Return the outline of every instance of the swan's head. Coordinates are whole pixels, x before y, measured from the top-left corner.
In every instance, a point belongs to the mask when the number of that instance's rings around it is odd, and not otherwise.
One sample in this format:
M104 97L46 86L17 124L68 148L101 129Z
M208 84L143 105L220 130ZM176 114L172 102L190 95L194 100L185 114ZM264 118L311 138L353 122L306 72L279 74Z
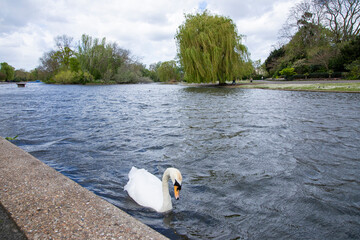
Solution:
M174 194L176 201L177 199L178 201L181 188L182 182L182 176L179 170L175 168L169 168L170 174L170 178L174 186Z

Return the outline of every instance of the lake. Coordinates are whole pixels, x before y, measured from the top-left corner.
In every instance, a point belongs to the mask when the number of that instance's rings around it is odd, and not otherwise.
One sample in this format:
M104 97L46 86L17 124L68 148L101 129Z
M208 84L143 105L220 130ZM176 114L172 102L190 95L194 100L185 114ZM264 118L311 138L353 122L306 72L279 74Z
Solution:
M360 239L360 94L280 91L265 90L213 88L155 84L141 85L85 86L67 85L48 85L40 83L28 83L25 88L19 88L14 84L0 84L0 136L7 137L19 136L13 143L70 178L171 239ZM128 173L132 166L146 169L160 178L166 167L176 167L181 171L184 179L179 201L173 200L173 212L161 214L137 205L123 189L128 180Z

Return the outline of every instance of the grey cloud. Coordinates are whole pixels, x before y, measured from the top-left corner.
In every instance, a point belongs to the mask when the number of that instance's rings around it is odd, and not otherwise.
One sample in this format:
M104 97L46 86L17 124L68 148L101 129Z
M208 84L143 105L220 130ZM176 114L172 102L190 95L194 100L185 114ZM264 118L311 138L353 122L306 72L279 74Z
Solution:
M222 15L231 16L234 20L243 18L247 18L256 16L260 16L265 13L272 10L275 1L263 0L248 1L230 0L225 2L227 3L223 5L224 1L220 1L212 0L213 1L209 1L208 7L211 8L218 9L221 11Z
M28 1L24 0L20 0L18 1L3 1L0 5L0 15L2 20L2 24L0 26L0 33L5 33L13 31L20 27L25 26L35 18L39 15L39 9L33 4Z
M116 1L106 0L102 1L70 0L59 1L51 0L22 0L18 1L10 0L0 0L0 55L2 62L11 59L20 62L14 66L30 69L38 64L38 55L42 55L45 49L53 48L52 38L60 34L66 34L77 39L84 33L100 38L105 37L111 41L115 41L122 47L128 49L135 55L142 57L144 63L148 64L158 61L164 61L169 60L176 55L176 49L174 37L178 26L184 22L184 13L193 13L205 7L211 11L232 18L237 25L239 33L247 35L246 43L254 59L265 58L268 52L261 50L272 43L275 45L278 26L282 24L282 15L287 15L284 11L287 6L282 9L274 9L281 3L294 3L290 0L256 0L252 1L236 0L183 0L179 1L171 0L146 0ZM26 43L17 42L17 52L13 52L11 57L5 47L21 37ZM26 60L22 58L21 52L28 52ZM26 66L20 65L26 62Z

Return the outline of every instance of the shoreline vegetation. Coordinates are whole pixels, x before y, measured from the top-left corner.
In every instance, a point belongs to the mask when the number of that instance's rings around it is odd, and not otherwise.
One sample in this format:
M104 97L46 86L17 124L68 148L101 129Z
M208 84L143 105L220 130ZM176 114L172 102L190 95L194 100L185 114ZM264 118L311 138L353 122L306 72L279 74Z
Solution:
M337 83L314 85L291 85L292 81L308 80L312 81L336 79L344 79L353 80L360 79L360 26L358 14L360 10L360 4L356 1L308 1L304 0L290 9L290 14L281 31L281 41L277 49L273 49L265 61L259 60L251 60L248 48L242 43L244 36L238 32L238 28L232 19L217 14L213 14L207 10L193 14L185 14L185 21L178 27L175 37L177 48L177 55L174 60L154 63L148 67L142 63L126 49L121 47L115 42L110 42L103 38L94 38L84 33L77 42L73 37L65 35L57 36L54 40L55 44L54 49L44 53L40 59L40 65L29 72L22 69L16 69L6 62L0 63L0 81L12 81L21 82L39 79L45 83L56 84L76 84L91 85L130 84L158 82L184 82L198 84L226 86L236 79L253 79L257 81L261 79L286 80L287 84L276 85L265 82L256 85L254 81L247 85L241 84L237 87L290 90L327 91L343 91L358 92L358 84L332 85Z
M283 80L240 80L235 82L237 83L228 82L222 85L210 83L198 83L176 82L172 81L164 82L158 82L156 83L169 85L178 84L190 87L204 87L227 88L257 89L272 90L295 91L329 92L354 93L360 93L360 80L329 79L318 79L314 80L304 79L300 79L298 80L289 81ZM113 83L94 82L83 84L88 86L105 85L122 85L118 83ZM15 84L18 82L0 82L0 84ZM144 84L155 83L157 82L141 82L137 84ZM55 85L64 85L62 84L52 83Z
M264 80L252 81L247 80L243 81L238 81L234 84L228 82L226 85L210 84L191 84L185 83L184 85L188 86L201 87L208 87L231 88L256 89L274 90L295 91L302 91L325 92L331 92L354 93L360 93L360 80L308 80L302 79L304 80L290 81L282 81Z

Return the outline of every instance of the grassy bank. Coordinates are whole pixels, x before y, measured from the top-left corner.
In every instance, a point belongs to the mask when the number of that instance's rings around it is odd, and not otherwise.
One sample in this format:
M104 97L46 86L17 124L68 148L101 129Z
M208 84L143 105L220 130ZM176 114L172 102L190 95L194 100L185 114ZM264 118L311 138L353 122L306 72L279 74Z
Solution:
M307 83L293 84L289 83L273 84L249 84L237 85L237 87L243 88L264 89L281 90L304 91L313 91L336 92L359 92L360 94L360 82L355 82L357 83L317 83L311 84Z

